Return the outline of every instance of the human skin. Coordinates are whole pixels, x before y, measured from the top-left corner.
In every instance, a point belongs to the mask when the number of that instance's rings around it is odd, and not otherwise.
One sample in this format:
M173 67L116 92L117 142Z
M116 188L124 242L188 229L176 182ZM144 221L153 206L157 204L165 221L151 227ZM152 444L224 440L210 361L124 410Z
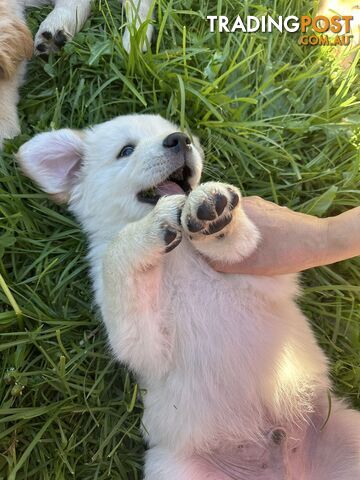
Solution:
M254 253L241 262L231 263L211 262L212 266L219 272L259 275L275 275L299 272L310 268L333 263L360 255L360 207L355 208L334 217L321 218L297 212L257 197L253 196L242 199L243 210L259 229L262 238Z

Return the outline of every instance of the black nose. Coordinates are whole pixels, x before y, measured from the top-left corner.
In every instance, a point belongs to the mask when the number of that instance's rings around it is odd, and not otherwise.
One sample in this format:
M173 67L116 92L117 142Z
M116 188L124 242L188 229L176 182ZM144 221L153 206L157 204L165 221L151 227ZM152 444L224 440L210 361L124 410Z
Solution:
M186 134L180 132L176 132L167 136L163 141L163 146L167 148L171 148L178 152L179 151L184 150L189 148L191 144L191 140L190 139Z

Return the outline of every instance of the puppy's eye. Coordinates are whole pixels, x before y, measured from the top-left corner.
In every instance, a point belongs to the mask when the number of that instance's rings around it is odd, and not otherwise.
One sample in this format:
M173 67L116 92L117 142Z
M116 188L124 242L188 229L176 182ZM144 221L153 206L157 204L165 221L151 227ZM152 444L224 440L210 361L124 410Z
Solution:
M129 156L134 152L135 148L133 145L128 145L124 146L118 155L117 159L118 158L125 157Z

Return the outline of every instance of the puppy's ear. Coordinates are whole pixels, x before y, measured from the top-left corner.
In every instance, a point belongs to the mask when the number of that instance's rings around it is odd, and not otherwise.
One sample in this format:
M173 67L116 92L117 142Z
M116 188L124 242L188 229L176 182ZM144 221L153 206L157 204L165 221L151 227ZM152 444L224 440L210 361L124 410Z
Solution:
M30 31L24 22L15 17L6 15L0 19L0 79L10 80L16 72L18 65L23 61L31 58L33 51L33 39Z
M51 195L56 202L62 203L67 201L71 190L76 182L81 165L83 154L83 146L82 133L80 132L68 129L64 129L56 131L38 134L32 139L23 145L20 149L17 155L17 159L24 173L33 180L47 193Z

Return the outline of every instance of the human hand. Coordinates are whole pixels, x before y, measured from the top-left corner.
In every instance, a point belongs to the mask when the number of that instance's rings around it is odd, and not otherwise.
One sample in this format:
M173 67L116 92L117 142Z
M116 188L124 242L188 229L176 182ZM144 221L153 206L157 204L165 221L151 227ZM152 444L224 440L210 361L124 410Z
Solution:
M257 227L261 235L261 240L255 252L241 262L233 264L214 262L210 263L217 271L227 273L237 273L259 275L275 275L299 272L309 268L328 264L360 255L360 207L351 210L335 217L325 218L318 218L310 215L299 213L257 197L244 197L242 201L242 206L245 212Z

